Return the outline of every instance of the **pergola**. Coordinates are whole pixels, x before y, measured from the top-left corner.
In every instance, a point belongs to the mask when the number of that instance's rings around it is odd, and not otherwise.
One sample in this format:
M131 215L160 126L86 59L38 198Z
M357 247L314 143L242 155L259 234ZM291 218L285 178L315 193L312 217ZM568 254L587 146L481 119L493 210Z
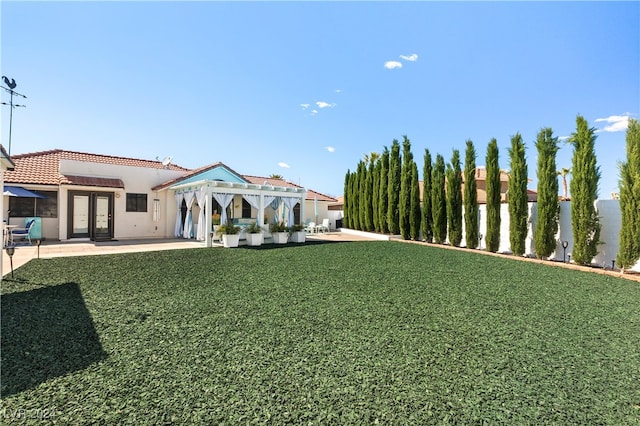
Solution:
M176 234L181 224L180 207L184 199L187 206L187 218L185 222L191 219L191 208L194 202L200 207L196 239L204 240L207 247L212 247L212 215L208 213L211 208L213 197L219 203L222 209L221 223L225 223L226 215L226 209L236 195L241 195L250 205L258 210L258 217L259 225L265 226L264 219L265 208L276 202L282 202L289 210L287 225L293 225L293 207L300 202L300 217L304 217L304 202L307 191L303 188L273 186L269 184L262 185L214 180L202 180L194 182L178 183L167 188L173 191L178 209L176 219Z

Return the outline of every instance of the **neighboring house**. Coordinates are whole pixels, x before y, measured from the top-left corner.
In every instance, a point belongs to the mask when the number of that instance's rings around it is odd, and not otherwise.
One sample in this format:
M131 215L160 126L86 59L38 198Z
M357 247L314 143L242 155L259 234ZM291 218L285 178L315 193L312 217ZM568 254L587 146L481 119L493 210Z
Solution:
M479 204L486 204L487 197L486 186L486 169L483 167L477 167L476 171L477 199ZM508 202L508 186L509 176L507 172L501 171L500 174L500 196L501 202ZM537 192L529 189L527 191L529 202L537 202ZM422 202L423 188L423 181L419 181L420 199ZM464 172L462 176L463 181L462 186L463 196L464 198Z
M308 194L321 196L317 206L321 210L334 199L282 180L270 183L267 178L240 175L222 163L217 163L194 170L158 161L68 151L55 150L11 156L16 168L5 173L5 183L35 191L47 198L39 199L10 197L8 212L5 204L4 217L12 224L23 225L25 217L37 216L42 218L42 236L47 239L66 240L77 238L104 239L171 237L178 235L176 221L182 220L180 236L196 234L194 230L183 226L188 219L193 227L201 217L194 194L197 188L205 193L231 194L232 201L225 210L232 219L275 217L283 208L277 211L266 205L262 206L262 216L257 214L260 206L247 208L246 199L251 199L251 195L262 196L267 195L298 202L298 215L307 218L309 211ZM216 199L210 196L212 207L216 208ZM310 208L314 213L314 201L312 196Z

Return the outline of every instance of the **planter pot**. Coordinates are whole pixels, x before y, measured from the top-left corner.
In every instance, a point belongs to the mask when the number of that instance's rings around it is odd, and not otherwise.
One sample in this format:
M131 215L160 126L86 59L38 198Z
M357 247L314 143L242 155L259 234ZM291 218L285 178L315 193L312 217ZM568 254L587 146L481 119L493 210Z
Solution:
M239 243L239 239L240 235L238 234L223 234L222 237L223 246L227 248L238 247Z
M289 236L288 232L274 232L272 233L273 241L275 244L286 244L288 240L288 236Z
M297 232L293 232L291 235L292 242L297 243L304 243L306 240L306 232L304 231L295 231Z
M250 246L259 246L262 244L263 238L262 233L247 233L246 236L247 245Z

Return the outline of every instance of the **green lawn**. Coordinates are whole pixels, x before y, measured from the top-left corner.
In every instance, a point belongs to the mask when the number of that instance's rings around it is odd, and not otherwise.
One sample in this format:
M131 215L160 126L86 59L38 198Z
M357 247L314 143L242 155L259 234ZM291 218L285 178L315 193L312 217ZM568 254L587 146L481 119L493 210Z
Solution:
M1 384L3 425L15 417L35 421L46 416L63 424L236 424L240 423L345 424L445 424L449 423L526 424L640 424L640 284L631 281L509 259L396 242L352 242L279 247L182 250L148 253L33 260L2 284Z

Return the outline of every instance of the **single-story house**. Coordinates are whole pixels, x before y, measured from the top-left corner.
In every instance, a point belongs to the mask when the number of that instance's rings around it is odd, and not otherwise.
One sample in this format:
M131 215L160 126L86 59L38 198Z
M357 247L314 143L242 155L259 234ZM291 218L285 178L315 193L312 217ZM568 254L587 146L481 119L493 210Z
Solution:
M238 222L257 221L263 225L277 219L302 223L318 216L325 218L328 206L335 199L284 180L239 174L224 164L219 162L193 170L165 161L137 159L56 149L46 151L10 156L15 168L5 172L5 186L16 186L36 192L46 198L5 197L4 218L11 224L22 225L29 216L41 218L41 238L58 240L83 239L101 240L135 238L161 238L174 237L195 238L211 243L209 230L217 217Z

